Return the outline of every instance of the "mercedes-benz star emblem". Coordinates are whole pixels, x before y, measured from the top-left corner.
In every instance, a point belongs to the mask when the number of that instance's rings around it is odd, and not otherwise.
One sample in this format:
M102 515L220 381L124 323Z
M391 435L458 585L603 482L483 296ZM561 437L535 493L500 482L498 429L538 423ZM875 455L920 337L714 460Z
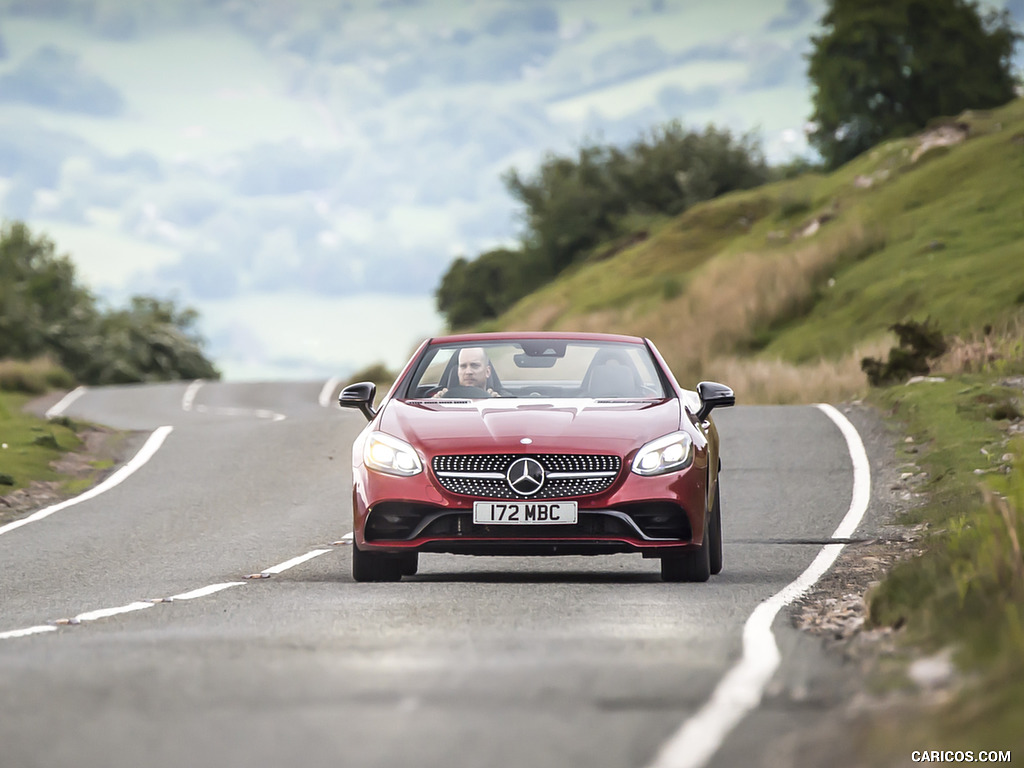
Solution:
M513 462L507 471L506 476L508 482L513 491L520 495L527 496L537 493L543 485L545 475L543 467L538 461L532 458L520 458Z

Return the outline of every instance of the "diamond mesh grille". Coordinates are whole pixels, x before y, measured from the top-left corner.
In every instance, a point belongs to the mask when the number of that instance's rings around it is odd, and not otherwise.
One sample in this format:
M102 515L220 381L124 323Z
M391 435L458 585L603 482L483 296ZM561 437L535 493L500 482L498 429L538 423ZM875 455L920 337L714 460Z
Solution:
M545 482L539 491L528 498L535 499L567 498L599 493L611 486L621 467L621 458L613 455L568 454L487 454L483 455L450 455L434 457L432 464L436 476L442 487L454 493L476 497L508 499L524 497L514 492L504 476L512 462L527 455L539 461L545 470ZM565 478L551 477L550 473L579 472L579 476ZM475 476L483 473L500 474L500 477ZM458 477L446 473L459 473Z

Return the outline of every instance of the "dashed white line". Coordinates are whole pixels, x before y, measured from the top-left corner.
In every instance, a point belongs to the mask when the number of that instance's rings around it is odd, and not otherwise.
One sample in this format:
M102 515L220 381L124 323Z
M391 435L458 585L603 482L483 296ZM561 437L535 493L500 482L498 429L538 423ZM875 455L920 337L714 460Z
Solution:
M233 587L246 585L246 581L233 581L212 584L165 598L138 601L122 606L95 610L81 613L71 619L61 619L50 624L0 632L0 640L14 639L54 631L63 625L74 625L106 618L150 608L157 604L198 599L215 594ZM321 555L331 552L333 549L317 549L274 566L261 572L266 576L280 573Z
M0 632L0 640L11 639L49 632L56 631L58 627L51 625L40 625L32 627L4 632Z
M721 680L707 703L693 716L684 722L680 728L662 747L650 768L699 768L707 763L719 748L730 731L752 710L760 704L764 689L779 666L781 657L772 629L773 622L779 611L812 587L833 564L845 545L839 543L825 545L805 571L793 582L757 606L743 626L743 657ZM853 491L849 510L831 537L835 539L847 539L853 534L866 512L870 498L870 467L863 443L855 427L834 406L818 403L818 407L838 426L846 441L853 465Z
M167 599L171 601L181 601L201 598L227 589L232 587L245 585L244 581L235 581L231 582L221 583L211 585L173 596Z
M286 415L265 409L250 409L238 407L224 406L213 406L197 405L193 408L196 412L228 416L245 416L254 415L259 418L268 419L275 421L281 421L287 419Z
M334 551L329 549L317 549L261 571L264 574L279 574L289 569L309 560L332 551Z
M127 605L111 608L100 609L79 614L75 617L74 621L81 622L94 621L136 611L153 607L154 603L147 601L138 601Z
M76 400L84 394L88 389L84 386L80 386L70 392L54 405L45 412L45 417L49 419L54 418L60 415Z
M337 377L332 377L324 384L319 395L318 401L321 407L330 407L334 391L341 382L341 379Z
M44 519L57 512L91 499L117 486L146 464L160 448L168 435L174 430L172 426L162 426L153 432L141 449L130 461L98 485L78 496L43 509L21 519L0 527L0 536L28 524Z
M198 379L191 382L184 393L182 400L182 410L191 412L195 398L199 390L204 384L204 380Z

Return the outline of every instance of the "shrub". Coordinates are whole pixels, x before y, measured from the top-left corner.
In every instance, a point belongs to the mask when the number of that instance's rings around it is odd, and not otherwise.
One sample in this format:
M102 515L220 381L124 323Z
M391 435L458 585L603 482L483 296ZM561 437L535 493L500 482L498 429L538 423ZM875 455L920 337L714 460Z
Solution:
M899 346L890 349L888 360L884 362L877 358L867 357L862 360L861 367L872 386L880 386L905 381L915 375L927 375L930 371L929 360L940 357L946 350L947 346L941 331L928 320L923 322L909 321L892 325L889 329L898 335Z

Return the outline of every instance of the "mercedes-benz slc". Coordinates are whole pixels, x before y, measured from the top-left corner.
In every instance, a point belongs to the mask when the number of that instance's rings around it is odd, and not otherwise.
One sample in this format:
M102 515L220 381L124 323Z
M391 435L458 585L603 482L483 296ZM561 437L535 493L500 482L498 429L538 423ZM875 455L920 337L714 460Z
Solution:
M722 569L722 538L719 436L710 412L736 402L731 388L714 382L700 382L693 391L681 387L651 340L631 336L583 333L534 332L449 335L424 341L376 407L376 386L370 382L354 383L341 390L339 404L363 411L369 422L354 441L352 457L353 576L356 581L397 581L418 571L420 553L450 553L470 555L596 555L632 553L659 559L662 580L703 582Z

